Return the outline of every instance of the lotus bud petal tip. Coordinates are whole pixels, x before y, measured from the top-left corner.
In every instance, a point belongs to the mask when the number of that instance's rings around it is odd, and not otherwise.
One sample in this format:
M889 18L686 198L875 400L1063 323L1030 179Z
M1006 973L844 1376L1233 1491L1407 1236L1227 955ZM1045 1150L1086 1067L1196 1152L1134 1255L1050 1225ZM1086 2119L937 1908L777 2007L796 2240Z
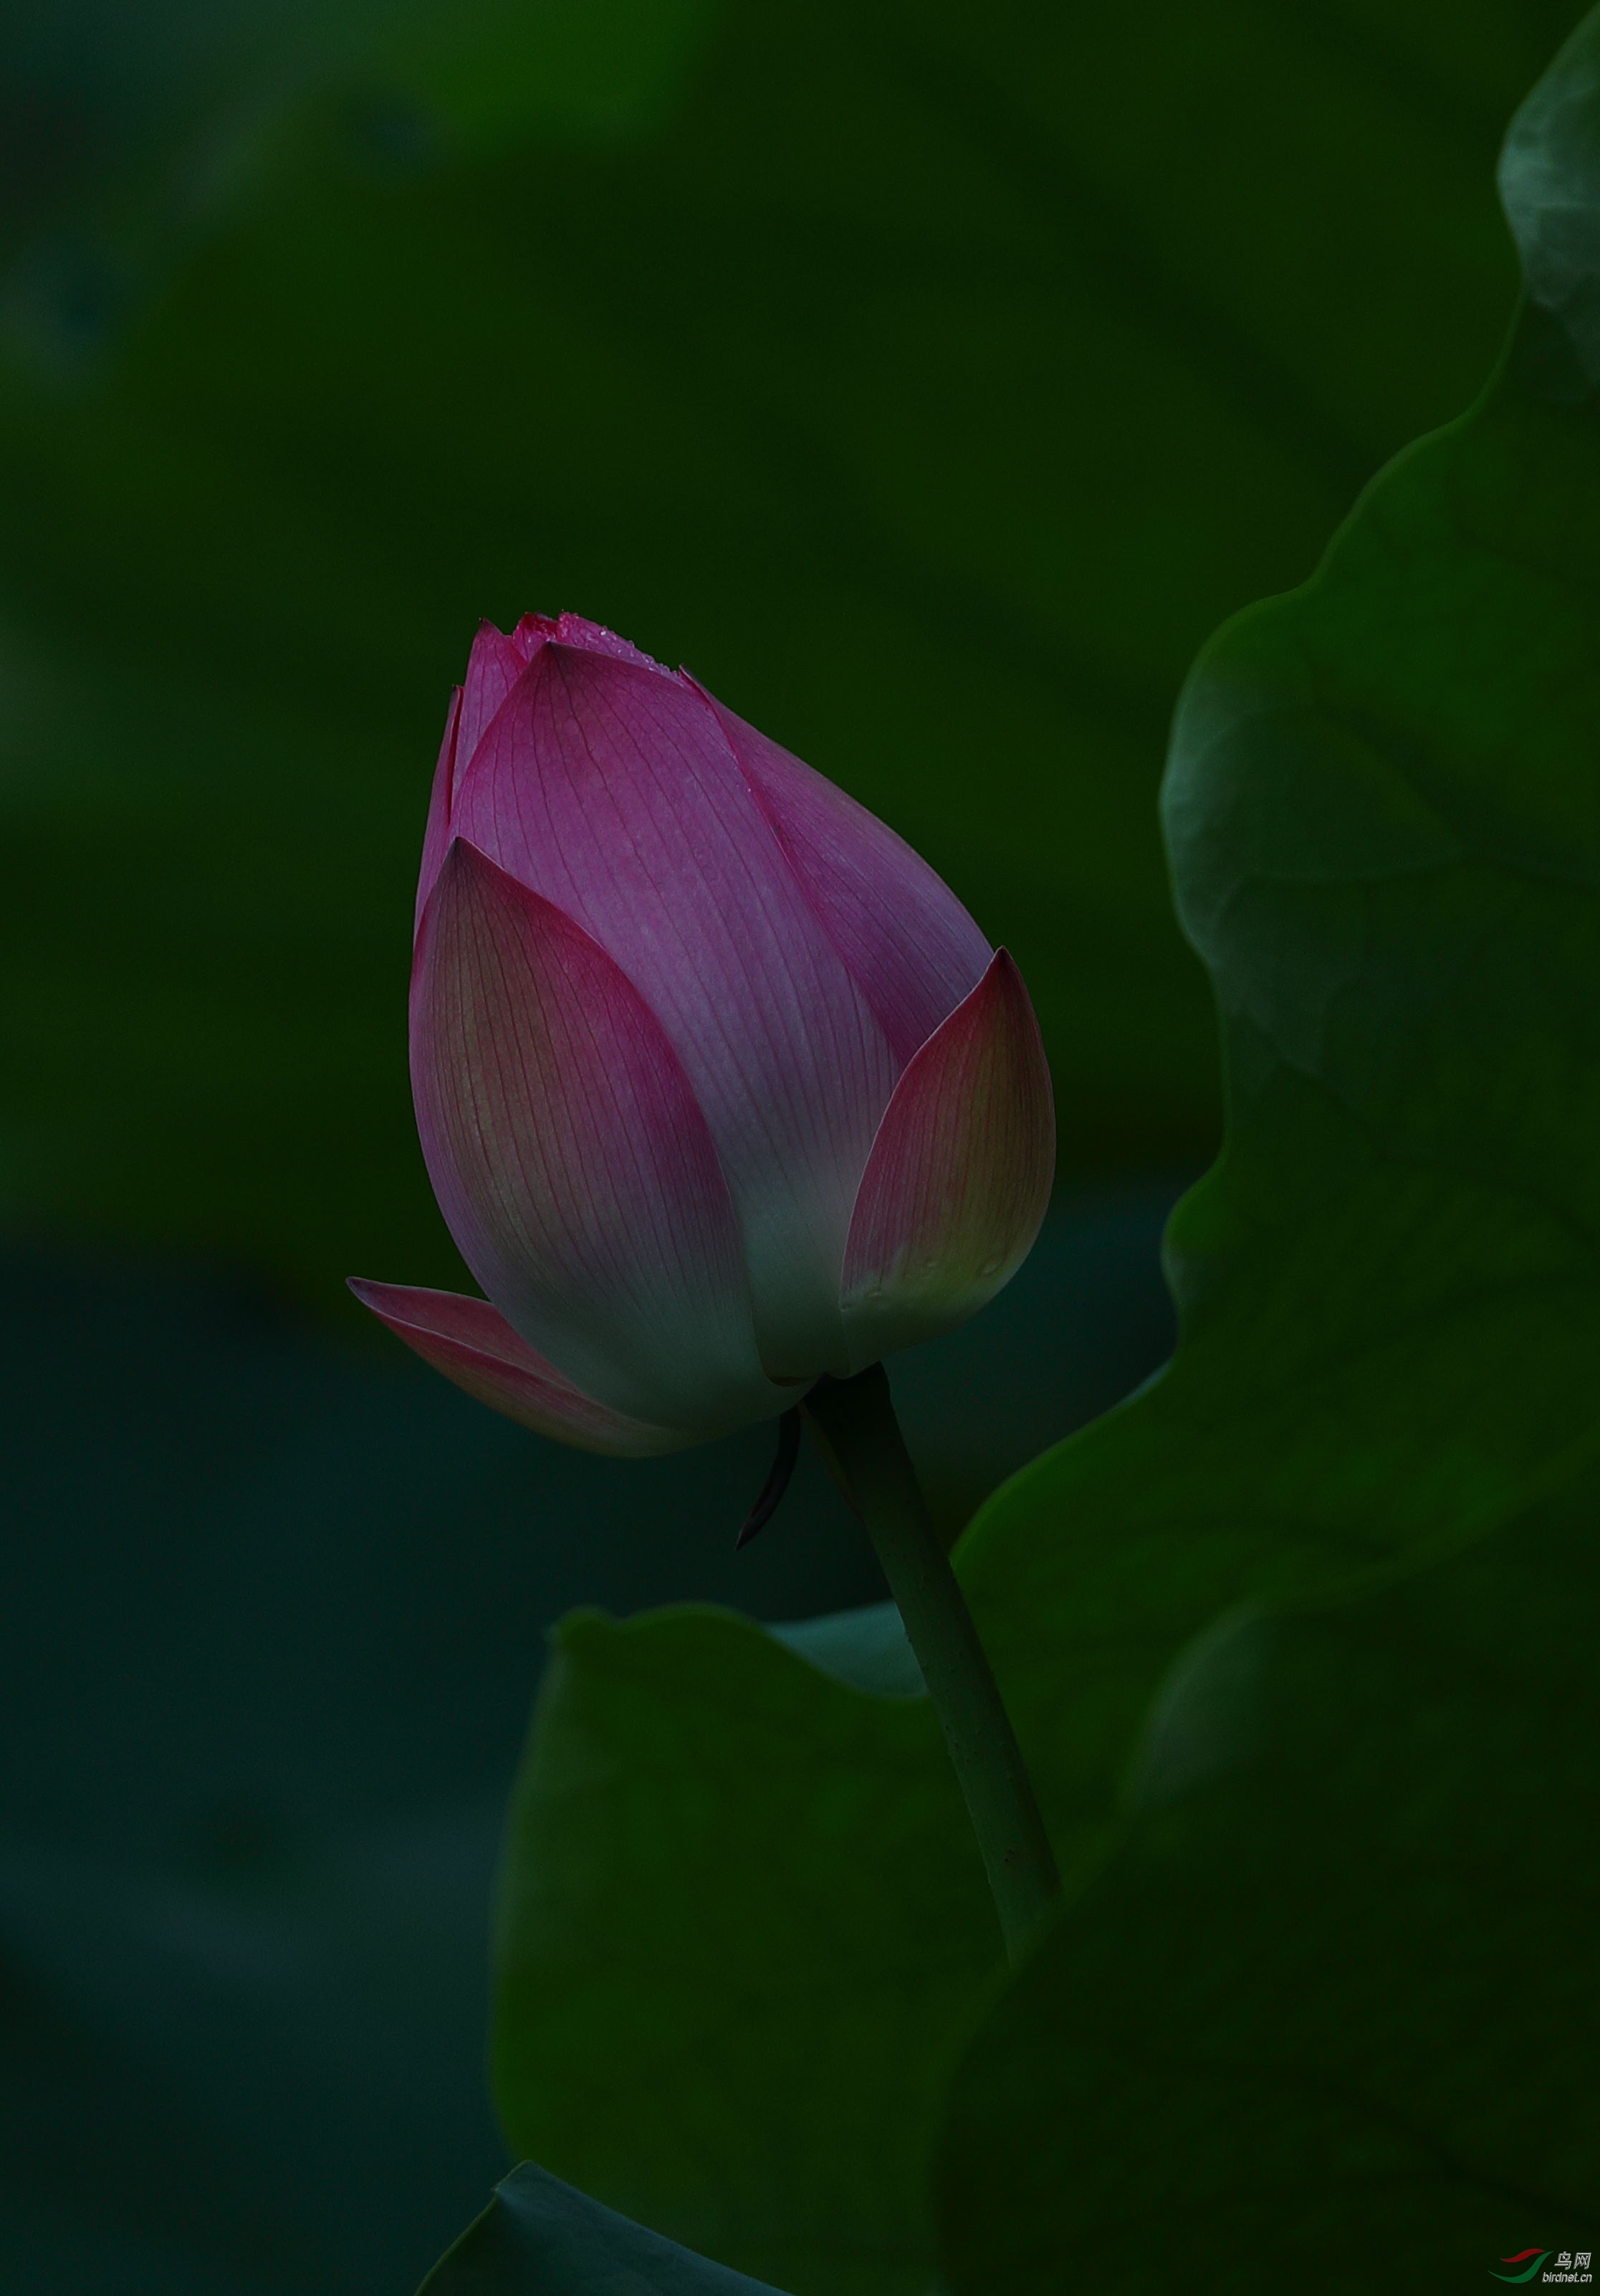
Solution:
M424 1157L446 1221L487 1300L355 1283L356 1293L420 1355L485 1401L558 1439L627 1455L675 1448L764 1419L782 1421L778 1482L798 1393L964 1322L1010 1278L1038 1234L1054 1173L1054 1113L1044 1048L1022 978L925 861L853 799L730 711L685 670L668 670L611 630L566 612L480 628L450 708L433 785L419 883L411 1018L413 1083Z

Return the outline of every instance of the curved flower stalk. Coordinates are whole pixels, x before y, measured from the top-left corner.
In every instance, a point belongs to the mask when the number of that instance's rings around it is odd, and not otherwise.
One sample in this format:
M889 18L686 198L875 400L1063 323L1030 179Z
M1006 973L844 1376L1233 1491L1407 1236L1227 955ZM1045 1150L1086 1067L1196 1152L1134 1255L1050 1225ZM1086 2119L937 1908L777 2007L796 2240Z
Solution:
M678 1448L789 1410L825 1374L839 1380L963 1322L1003 1287L1035 1241L1053 1176L1054 1135L1048 1071L1028 993L1010 956L993 950L947 886L898 836L827 781L732 714L685 673L667 671L607 630L573 616L528 616L509 636L485 626L449 712L423 847L411 997L412 1075L423 1153L445 1218L486 1300L357 1281L355 1292L418 1353L479 1398L539 1431L590 1450L638 1456Z

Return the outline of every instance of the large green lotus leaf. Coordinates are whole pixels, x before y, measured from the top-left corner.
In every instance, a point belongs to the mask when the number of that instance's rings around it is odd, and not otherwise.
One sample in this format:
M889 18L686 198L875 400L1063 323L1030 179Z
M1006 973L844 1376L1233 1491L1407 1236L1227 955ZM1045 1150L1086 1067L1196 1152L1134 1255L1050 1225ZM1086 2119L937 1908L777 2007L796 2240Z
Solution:
M1383 475L1304 591L1243 617L1202 656L1180 711L1166 803L1182 904L1227 1014L1235 1123L1227 1157L1176 1221L1172 1252L1187 1330L1172 1371L1140 1406L1027 1475L991 1513L972 1574L1055 1779L1075 1767L1086 1811L1103 1787L1157 1647L1117 1586L1144 1566L1199 1623L1193 1581L1224 1566L1259 1588L1327 1560L1494 1534L1358 1610L1212 1635L1156 1731L1153 1801L1098 1882L994 2013L958 2082L946 2155L956 2287L1044 2296L1071 2257L1101 2287L1355 2290L1382 2269L1416 2278L1587 2233L1599 2124L1583 2072L1595 2047L1596 1855L1579 1823L1600 1766L1600 1712L1572 1625L1595 1605L1592 1365L1600 1357L1600 840L1596 798L1600 711L1600 16L1578 34L1512 128L1501 182L1523 254L1530 302L1499 378L1475 411ZM1100 1636L1098 1713L1052 1692L1022 1605L1065 1606L1075 1585Z
M979 1518L958 1558L1071 1875L1081 1882L1103 1857L1131 1749L1176 1655L1222 1613L1460 1549L1562 1487L1590 1431L1600 1340L1600 1010L1596 1002L1594 758L1600 753L1600 439L1572 339L1535 308L1502 382L1473 414L1398 460L1367 495L1310 586L1238 621L1202 659L1178 724L1167 809L1181 910L1214 975L1227 1022L1232 1132L1222 1163L1176 1216L1169 1249L1183 1340L1163 1378L1008 1485ZM573 1629L537 1726L511 1837L497 2043L503 2110L513 2144L647 2223L797 2291L916 2290L928 2264L918 2138L952 2034L997 1951L926 1706L871 1702L731 1622L669 1617ZM1586 313L1600 261L1579 227L1593 123L1536 103L1523 118L1507 182L1536 288L1555 259L1565 305Z
M1241 616L1202 654L1180 704L1164 801L1180 911L1214 978L1224 1017L1231 1111L1226 1153L1170 1223L1167 1250L1183 1337L1160 1383L1014 1480L975 1528L967 1560L973 1595L1066 1815L1088 1821L1174 1646L1206 1623L1219 1584L1272 1588L1491 1526L1545 1484L1592 1421L1591 1368L1600 1350L1600 940L1596 758L1600 754L1600 424L1587 379L1600 268L1596 195L1600 104L1575 104L1594 35L1588 29L1524 110L1508 144L1503 181L1533 295L1498 380L1471 414L1401 456L1371 488L1310 584ZM1071 1620L1074 1660L1064 1667L1038 1620Z
M696 2255L601 2206L531 2163L524 2163L500 2183L488 2206L429 2276L419 2296L781 2296L781 2292Z
M1177 2287L1236 2296L1351 2296L1374 2286L1465 2287L1535 2245L1593 2243L1600 2108L1591 2071L1600 2046L1600 1846L1591 1823L1600 1736L1600 1685L1584 1631L1600 1597L1594 1473L1565 1500L1363 1602L1318 1611L1260 1610L1208 1636L1160 1709L1135 1782L1138 1806L1114 1857L997 2005L961 2067L943 2146L947 2277L955 2296L1054 2296L1069 2284L1131 2296Z
M1245 0L1206 11L1009 0L981 20L952 4L611 0L578 10L478 4L319 12L316 53L281 53L267 94L242 87L169 160L35 230L1 297L0 816L12 859L3 1046L17 1091L0 1128L0 1176L12 1204L269 1259L325 1300L346 1272L447 1282L455 1274L411 1136L403 1011L412 874L444 698L479 616L569 604L700 675L895 822L1017 954L1039 1002L1059 1078L1069 1166L1197 1161L1216 1137L1216 1080L1207 988L1171 919L1153 805L1169 709L1192 648L1227 610L1302 577L1362 480L1406 439L1458 408L1493 355L1514 282L1487 172L1497 125L1566 24L1569 0L1303 10Z
M800 1653L728 1612L680 1609L620 1623L579 1614L561 1629L513 1809L502 1902L496 2029L496 2088L508 2143L661 2233L802 2296L919 2296L932 2268L924 2169L949 2032L964 2019L999 1950L983 1875L925 1697L872 1695L846 1685L840 1651Z

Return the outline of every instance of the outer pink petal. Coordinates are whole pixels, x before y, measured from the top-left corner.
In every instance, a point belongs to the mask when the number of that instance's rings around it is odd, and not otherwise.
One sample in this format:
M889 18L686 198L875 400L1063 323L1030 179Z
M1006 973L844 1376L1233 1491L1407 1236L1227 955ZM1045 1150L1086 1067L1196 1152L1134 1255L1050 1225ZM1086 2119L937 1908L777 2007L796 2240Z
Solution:
M784 849L708 702L688 681L598 648L589 640L545 644L456 781L456 830L584 927L627 973L667 1031L706 1119L741 1221L762 1358L775 1376L801 1378L844 1366L837 1279L857 1186L899 1067L869 1006L802 890Z
M1015 964L1002 948L975 988L923 1046L901 1077L874 1142L854 1212L843 1267L842 1300L850 1338L852 1370L961 1324L1004 1286L1032 1247L1046 1209L1054 1167L1055 1133L1049 1070L1033 1009Z
M955 894L911 847L856 800L707 694L808 899L871 1007L899 1064L906 1063L981 978L994 952Z
M644 668L676 682L675 674L615 632L565 611L553 621L542 617L527 618L539 622L546 635L570 646L585 649Z
M463 695L463 688L453 689L445 730L436 767L424 837L415 912L415 924L420 926L423 910L447 850L450 835L450 816Z
M535 1431L585 1450L624 1456L647 1456L682 1448L698 1439L691 1431L653 1426L611 1410L583 1393L521 1340L490 1303L457 1294L349 1279L349 1288L385 1324L426 1361L473 1397Z
M582 1391L631 1419L710 1434L781 1410L791 1398L765 1378L757 1352L737 1225L706 1124L667 1036L624 972L580 926L460 840L451 846L424 917L413 984L412 1065L419 1130L435 1193L469 1267L509 1323Z

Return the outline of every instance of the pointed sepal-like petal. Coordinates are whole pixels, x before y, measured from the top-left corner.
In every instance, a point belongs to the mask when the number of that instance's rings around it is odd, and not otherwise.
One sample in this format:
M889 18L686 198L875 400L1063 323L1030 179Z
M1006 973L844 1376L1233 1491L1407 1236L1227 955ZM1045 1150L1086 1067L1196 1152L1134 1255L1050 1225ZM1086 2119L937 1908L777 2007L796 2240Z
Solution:
M519 1336L489 1302L452 1293L349 1279L351 1292L415 1353L480 1402L540 1434L587 1451L619 1456L651 1456L679 1449L699 1439L693 1433L649 1424L608 1408L583 1393Z
M531 660L557 626L547 618L529 614L507 636L488 621L481 624L472 646L464 685L454 692L434 782L420 871L415 908L417 928L455 831L454 812L460 777L487 730Z
M419 1129L434 1192L468 1267L510 1324L587 1396L636 1420L711 1433L778 1412L793 1398L768 1381L759 1364L736 1219L710 1133L681 1062L661 1024L619 965L570 917L459 838L449 849L424 916L412 985L412 1070Z
M777 835L800 886L874 1014L899 1065L903 1066L981 980L994 954L972 917L933 869L898 834L837 786L707 694L737 759Z
M844 1261L841 1296L854 1370L961 1324L998 1292L1020 1266L1037 1236L1047 1204L1054 1168L1054 1119L1049 1072L1032 1004L1013 959L1002 948L978 984L920 1049L903 1073L880 1126L857 1198Z
M543 617L528 616L507 636L488 620L481 624L472 644L463 689L459 758L463 767L470 760L492 720L548 635L549 625Z

